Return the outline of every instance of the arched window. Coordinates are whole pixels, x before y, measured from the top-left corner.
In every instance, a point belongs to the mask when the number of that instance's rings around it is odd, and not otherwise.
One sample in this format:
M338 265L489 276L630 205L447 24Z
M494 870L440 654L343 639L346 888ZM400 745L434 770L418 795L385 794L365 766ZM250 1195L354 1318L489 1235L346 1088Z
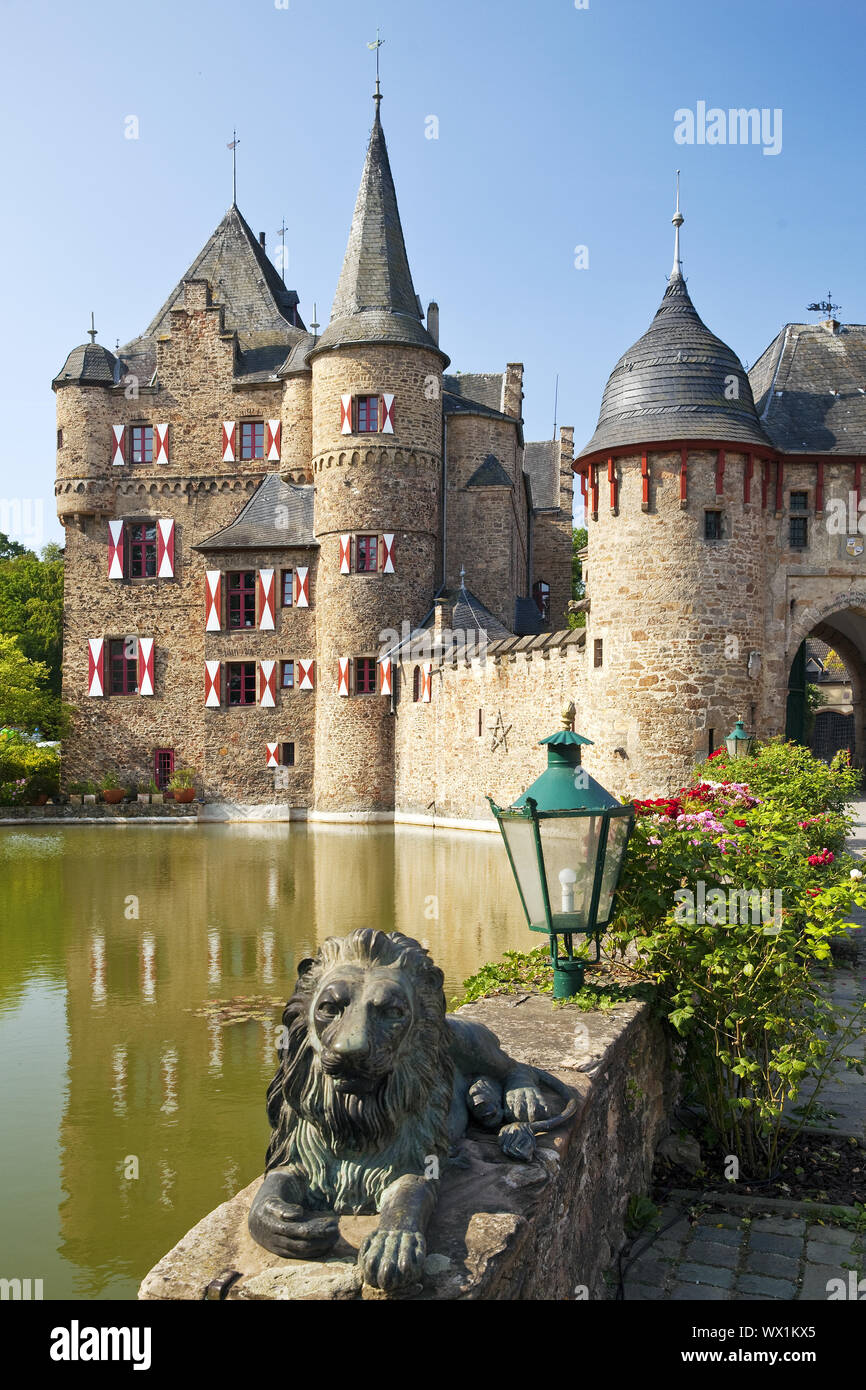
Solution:
M542 580L537 580L533 587L533 597L536 604L542 617L545 622L549 621L550 613L550 587L548 583Z
M416 665L413 670L413 702L418 702L420 698L421 675L420 666Z

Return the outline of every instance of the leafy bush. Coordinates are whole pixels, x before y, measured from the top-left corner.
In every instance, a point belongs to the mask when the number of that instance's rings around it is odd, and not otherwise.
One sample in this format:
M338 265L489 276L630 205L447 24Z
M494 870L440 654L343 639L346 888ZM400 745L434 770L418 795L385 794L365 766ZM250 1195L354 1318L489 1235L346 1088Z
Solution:
M3 804L7 805L30 801L41 795L54 796L58 794L59 786L60 757L57 749L37 744L15 731L5 730L0 736L0 783L5 788Z
M121 789L122 785L116 773L112 772L108 772L102 778L99 784L100 790L104 791Z
M183 790L194 786L195 773L195 769L188 768L186 769L178 769L171 774L168 785L171 790Z

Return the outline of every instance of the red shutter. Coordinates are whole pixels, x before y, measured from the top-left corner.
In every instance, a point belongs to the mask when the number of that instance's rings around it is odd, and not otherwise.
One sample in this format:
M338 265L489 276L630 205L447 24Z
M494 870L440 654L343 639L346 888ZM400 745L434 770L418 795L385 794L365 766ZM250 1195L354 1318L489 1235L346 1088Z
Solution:
M175 573L174 560L175 538L175 522L171 519L160 519L157 523L157 577L174 577Z
M124 524L122 520L109 520L108 573L109 579L124 579L123 565L124 557Z
M154 638L140 637L138 641L138 674L139 696L154 696Z
M309 607L309 576L308 567L296 566L293 577L293 603L295 607Z
M392 695L392 663L390 657L386 657L378 661L380 686L380 694L387 696Z
M276 742L266 742L267 757L266 764L268 768L280 766L278 755L279 744Z
M351 534L344 534L340 536L340 573L346 575L351 574L351 547L352 541Z
M394 433L393 414L394 398L394 394L383 393L382 397L383 409L382 432L387 433Z
M223 448L222 457L223 461L230 462L235 461L235 443L236 429L235 422L225 421L222 427L222 442Z
M275 572L272 568L258 570L258 606L259 618L258 625L260 630L275 630Z
M88 697L102 697L104 693L104 639L88 639Z
M125 426L116 424L112 426L113 441L112 452L112 465L126 464L125 449Z
M262 707L271 708L276 706L276 660L259 660L259 702Z
M205 576L206 580L206 631L219 631L221 626L221 571L207 571Z
M382 539L383 543L383 573L394 573L393 553L394 541L394 533L383 533Z
M154 425L155 445L155 463L169 464L169 456L168 433L169 427L167 423Z
M352 434L352 395L341 395L341 434Z
M205 686L205 707L219 707L221 691L220 666L220 661L206 661Z
M298 690L313 691L315 684L315 663L313 659L308 660L298 659Z
M266 423L266 456L269 461L279 461L280 457L281 443L281 424L280 420L268 420Z
M431 702L432 696L432 662L424 662L422 670L422 702L426 703Z
M342 697L348 697L350 693L349 684L350 658L346 657L342 657L338 659L339 664L338 685L338 695Z

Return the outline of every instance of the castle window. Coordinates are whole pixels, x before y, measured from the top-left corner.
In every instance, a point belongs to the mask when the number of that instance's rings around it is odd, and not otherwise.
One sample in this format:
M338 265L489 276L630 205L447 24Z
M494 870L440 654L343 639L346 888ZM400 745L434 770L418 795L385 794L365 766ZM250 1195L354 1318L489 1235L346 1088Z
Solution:
M720 540L722 537L722 513L717 510L706 510L704 513L704 540Z
M791 491L789 498L789 506L791 511L808 511L808 493L804 491Z
M230 707L253 705L256 703L256 662L227 663L227 680L228 702Z
M175 757L173 749L157 748L154 753L154 779L159 791L163 791L167 786L175 767Z
M57 448L59 449L63 447L63 432L62 428L57 428Z
M804 549L808 547L808 522L806 516L790 516L789 521L789 544L791 549Z
M295 746L294 742L285 742L280 745L280 762L282 766L290 767L295 765Z
M293 603L293 571L289 569L282 571L282 578L281 601L283 607L291 607Z
M594 640L594 668L600 668L603 666L603 639L598 638Z
M356 433L368 433L379 432L379 396L358 396L356 400L356 416L357 420Z
M360 657L355 659L355 689L357 694L376 694L376 661L374 657Z
M544 622L548 622L550 618L550 586L544 580L538 580L533 587L533 598Z
M243 572L231 572L227 575L228 611L228 629L255 628L256 612L255 571L245 571Z
M129 577L136 578L155 577L157 572L157 529L155 523L130 523L129 528Z
M109 654L109 690L111 695L134 695L138 693L138 646L137 639L133 637L111 639L108 644Z
M133 425L130 430L131 462L136 463L151 463L153 459L153 427L149 425Z
M417 664L413 669L413 702L418 702L420 698L421 684L421 672L420 668Z
M286 689L290 689L294 687L294 660L283 660L281 663L281 688Z
M378 537L374 535L357 535L355 544L356 572L363 573L369 573L376 572L378 568Z
M242 460L251 459L262 459L264 455L264 421L242 421L240 425L240 456Z

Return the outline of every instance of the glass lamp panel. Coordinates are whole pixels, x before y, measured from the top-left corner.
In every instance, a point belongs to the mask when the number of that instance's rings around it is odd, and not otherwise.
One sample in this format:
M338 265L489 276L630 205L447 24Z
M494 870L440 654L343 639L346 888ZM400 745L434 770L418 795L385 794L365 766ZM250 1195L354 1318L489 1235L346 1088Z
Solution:
M611 817L597 914L597 925L605 925L608 920L622 865L628 836L629 818L625 816Z
M576 918L568 929L581 930L587 925L592 896L602 818L598 815L546 818L540 822L541 838L551 911L555 927L558 917L567 914Z
M533 825L530 819L503 819L500 823L512 858L513 866L531 924L546 926L546 918L540 872Z

